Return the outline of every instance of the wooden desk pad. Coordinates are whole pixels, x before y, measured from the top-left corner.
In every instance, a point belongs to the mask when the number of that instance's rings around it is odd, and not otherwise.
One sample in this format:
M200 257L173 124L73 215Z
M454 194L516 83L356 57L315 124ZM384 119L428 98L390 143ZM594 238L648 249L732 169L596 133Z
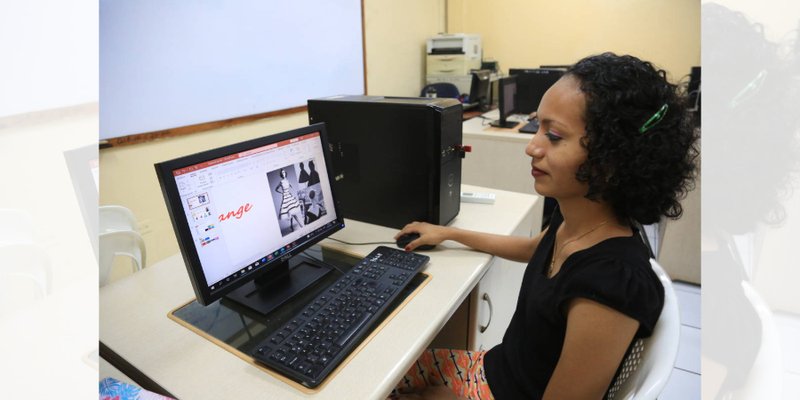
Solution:
M177 311L196 300L193 299L174 309L168 313L167 317L202 337L217 345L241 359L301 392L308 394L313 394L320 391L368 344L375 335L404 308L407 303L419 293L421 289L429 283L432 278L430 275L423 273L418 273L416 280L421 276L423 280L419 283L417 287L404 298L372 331L330 374L317 388L313 389L308 388L255 361L251 356L228 344L173 314Z

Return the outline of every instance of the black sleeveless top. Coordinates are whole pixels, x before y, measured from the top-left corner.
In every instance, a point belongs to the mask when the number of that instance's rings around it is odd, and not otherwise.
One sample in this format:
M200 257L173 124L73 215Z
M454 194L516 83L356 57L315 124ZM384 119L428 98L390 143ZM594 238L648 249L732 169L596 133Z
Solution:
M634 339L651 335L664 303L664 289L649 262L649 252L635 229L632 236L607 239L591 247L571 254L564 262L559 272L550 279L546 276L554 245L555 233L564 219L557 208L550 222L550 229L543 237L525 271L515 311L501 343L486 353L484 360L486 378L495 399L540 399L559 359L566 331L566 307L572 298L584 298L606 305L638 321L640 325Z

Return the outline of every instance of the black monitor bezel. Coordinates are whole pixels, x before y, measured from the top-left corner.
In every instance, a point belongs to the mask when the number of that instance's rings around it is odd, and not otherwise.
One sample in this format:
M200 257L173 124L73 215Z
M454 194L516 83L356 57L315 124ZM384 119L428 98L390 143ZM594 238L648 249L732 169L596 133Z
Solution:
M498 99L498 108L499 118L501 123L505 123L507 117L513 114L516 110L516 76L507 76L500 79L498 83L498 90L499 94ZM509 113L504 113L503 110L505 103L505 95L506 85L510 82L515 85L515 92L513 101L514 105L508 112Z
M690 70L689 81L687 85L687 94L689 105L689 111L700 113L701 103L700 99L701 95L701 66L692 66ZM699 118L697 118L695 122L700 123Z
M208 150L155 164L156 173L160 184L170 218L198 303L208 305L218 300L238 288L262 276L286 261L344 227L344 221L335 192L334 178L328 147L328 136L324 121L309 126ZM319 132L323 147L322 151L329 180L332 200L336 218L325 231L320 232L318 236L289 249L280 256L237 278L212 292L205 277L179 194L172 171L215 159L309 134Z
M469 104L475 104L486 105L489 100L489 96L491 81L491 71L487 70L473 70L469 96Z

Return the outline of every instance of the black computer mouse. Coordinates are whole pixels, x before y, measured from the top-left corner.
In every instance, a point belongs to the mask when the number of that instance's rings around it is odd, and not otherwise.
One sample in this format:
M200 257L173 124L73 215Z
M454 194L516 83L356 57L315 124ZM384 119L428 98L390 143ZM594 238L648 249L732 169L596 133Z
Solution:
M405 249L408 244L421 236L417 233L408 233L410 234L405 234L399 237L396 242L397 247ZM430 250L436 247L433 245L426 245L428 244L419 246L414 249L416 251L421 251Z

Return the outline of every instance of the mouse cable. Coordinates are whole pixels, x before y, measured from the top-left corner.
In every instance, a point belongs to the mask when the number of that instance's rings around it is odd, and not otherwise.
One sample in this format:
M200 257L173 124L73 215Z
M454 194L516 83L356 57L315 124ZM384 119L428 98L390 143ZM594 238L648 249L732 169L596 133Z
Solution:
M331 237L326 238L332 240L345 244L350 245L394 245L397 243L393 242L370 242L356 243L348 242Z
M346 271L334 264L323 260L322 252L322 248L316 248L312 247L307 249L303 252L304 255L324 265L336 270L342 274L344 274L348 271ZM313 253L319 253L317 255Z

